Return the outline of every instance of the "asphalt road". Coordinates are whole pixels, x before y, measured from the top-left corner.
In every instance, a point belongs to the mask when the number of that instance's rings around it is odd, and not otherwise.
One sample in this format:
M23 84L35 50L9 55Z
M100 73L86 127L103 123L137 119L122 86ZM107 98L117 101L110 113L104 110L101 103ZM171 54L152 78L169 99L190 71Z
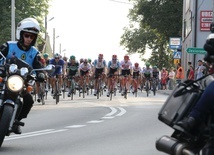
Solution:
M75 96L74 101L69 98L61 99L60 103L56 105L54 100L49 95L45 105L36 102L28 118L23 121L27 124L22 128L23 133L20 135L11 134L8 138L7 136L0 150L0 154L7 155L72 155L162 155L163 153L157 151L155 147L155 141L160 137L167 134L170 135L172 130L157 119L158 112L168 96L159 92L155 97L151 94L147 98L144 92L138 94L138 97L134 97L131 93L126 100L118 93L111 102L106 96L103 96L99 99L91 95L84 97Z

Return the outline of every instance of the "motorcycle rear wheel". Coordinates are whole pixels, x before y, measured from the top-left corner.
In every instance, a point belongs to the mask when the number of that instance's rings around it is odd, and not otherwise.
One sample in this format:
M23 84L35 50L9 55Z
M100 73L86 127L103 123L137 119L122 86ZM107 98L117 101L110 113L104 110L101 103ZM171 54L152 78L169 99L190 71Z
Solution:
M1 147L4 140L6 134L7 134L9 127L10 122L12 117L14 107L13 109L13 106L9 105L4 105L2 108L2 110L0 118L0 147Z

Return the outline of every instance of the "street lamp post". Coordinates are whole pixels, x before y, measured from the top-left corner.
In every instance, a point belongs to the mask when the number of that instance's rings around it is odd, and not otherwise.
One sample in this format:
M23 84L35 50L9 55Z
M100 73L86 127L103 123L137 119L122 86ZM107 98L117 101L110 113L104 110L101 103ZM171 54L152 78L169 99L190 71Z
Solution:
M15 41L15 0L11 0L11 40L14 41Z
M55 28L53 28L53 55L55 55L55 39L60 37L58 36L60 35L56 36L55 35Z

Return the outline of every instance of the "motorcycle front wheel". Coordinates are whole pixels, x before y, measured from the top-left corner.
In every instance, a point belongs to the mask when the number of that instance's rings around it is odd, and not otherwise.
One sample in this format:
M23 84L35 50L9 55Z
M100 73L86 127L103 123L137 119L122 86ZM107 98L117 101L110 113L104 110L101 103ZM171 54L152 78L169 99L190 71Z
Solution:
M6 134L7 134L9 127L13 112L13 108L14 110L13 106L9 105L4 105L2 108L0 116L0 147L1 147L4 140Z

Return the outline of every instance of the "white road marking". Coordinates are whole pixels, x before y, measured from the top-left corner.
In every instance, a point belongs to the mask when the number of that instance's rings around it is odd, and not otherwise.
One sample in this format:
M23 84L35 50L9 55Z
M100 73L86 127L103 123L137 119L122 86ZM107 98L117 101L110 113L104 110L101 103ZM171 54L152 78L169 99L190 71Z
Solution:
M13 136L5 138L5 141L10 140L18 139L31 137L43 135L48 134L60 132L63 132L67 130L68 129L59 129L61 130L56 130L41 132L35 133L31 134L33 133L28 133L24 135L25 134L18 136Z
M87 125L73 125L69 126L64 127L66 128L76 128L85 127Z
M117 111L117 109L113 107L109 107L111 110L112 111L104 116L110 116L116 113Z
M121 116L125 114L126 112L127 111L123 108L117 107L119 108L121 112L115 116Z
M106 117L107 116L101 118L104 119L112 119L116 117L112 116Z
M68 126L64 127L64 129L57 130L53 129L49 129L37 131L26 133L24 133L20 135L12 135L9 137L5 137L5 141L18 139L31 137L38 136L42 135L55 133L60 132L66 131L69 130L65 128L79 128L87 126L88 125L70 125L72 126ZM107 114L103 117L101 118L104 119L112 119L116 117L111 115L114 115L118 111L117 109L113 107L109 107L111 110L111 112ZM115 116L120 116L121 116L125 114L126 112L127 111L123 108L118 107L118 108L120 111L120 113ZM93 124L97 123L100 123L104 121L105 120L92 120L85 123L92 123L90 124L95 123Z
M104 121L105 120L93 120L91 121L86 122L88 123L100 123Z

